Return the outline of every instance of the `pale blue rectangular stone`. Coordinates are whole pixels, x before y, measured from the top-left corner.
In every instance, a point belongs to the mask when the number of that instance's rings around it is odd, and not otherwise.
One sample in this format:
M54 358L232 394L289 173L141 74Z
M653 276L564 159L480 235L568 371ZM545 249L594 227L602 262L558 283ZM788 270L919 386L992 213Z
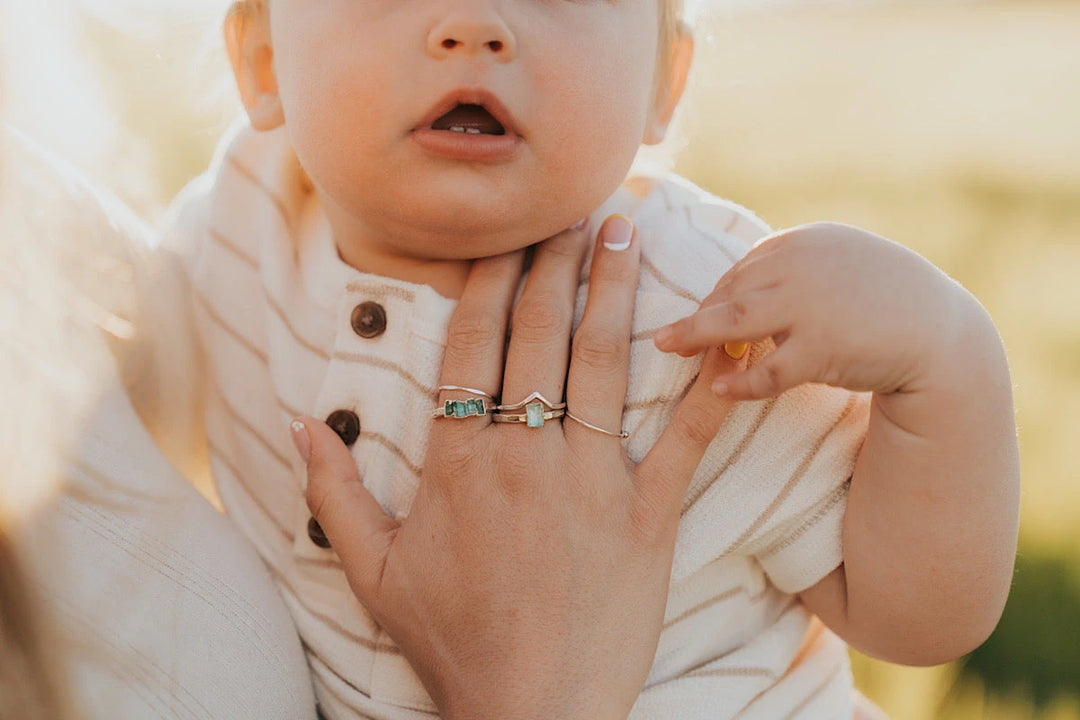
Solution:
M526 412L527 426L537 428L542 427L544 423L544 407L539 401L526 405Z

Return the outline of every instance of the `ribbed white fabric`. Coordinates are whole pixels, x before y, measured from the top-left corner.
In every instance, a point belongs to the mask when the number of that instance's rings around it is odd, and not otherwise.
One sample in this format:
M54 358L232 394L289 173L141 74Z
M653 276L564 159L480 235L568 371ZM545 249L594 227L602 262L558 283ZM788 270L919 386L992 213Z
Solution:
M21 226L2 228L23 243L26 272L41 272L41 263L56 270L55 287L21 299L24 310L47 316L38 306L55 310L54 327L42 328L64 353L76 346L81 355L69 364L84 363L100 368L102 387L85 380L97 401L71 389L67 374L49 371L51 357L29 357L43 365L38 401L46 407L8 407L18 418L45 417L72 428L56 435L76 439L71 456L63 459L59 492L21 527L19 536L32 592L43 618L53 623L58 642L54 660L80 718L107 720L251 720L315 720L315 700L310 676L296 629L276 587L250 543L170 465L125 394L124 380L138 388L146 418L159 428L172 451L190 461L195 429L181 387L190 395L195 368L190 323L185 312L182 275L155 266L144 232L122 208L112 206L73 174L0 126L0 143L4 143L3 199L21 212ZM116 367L97 326L106 316L122 327L132 317L142 350L129 349L123 369ZM17 347L26 338L3 338Z
M352 596L334 552L316 547L308 538L303 469L290 444L286 425L298 413L326 417L337 409L351 410L360 417L361 433L351 451L366 485L390 515L405 516L417 488L450 315L455 305L429 288L358 272L340 261L317 200L307 187L283 131L261 134L243 127L226 139L209 173L189 187L180 201L170 242L183 256L193 280L197 324L207 355L211 380L207 414L213 467L224 505L270 565L292 611L313 667L320 704L328 718L428 719L436 709L399 651ZM813 631L810 615L792 596L829 574L842 560L841 531L849 475L866 426L867 398L822 386L803 386L770 401L741 404L732 412L695 475L687 496L677 543L666 623L646 688L635 708L633 718L851 718L851 679L843 644L826 631ZM676 178L629 183L591 216L594 229L610 213L623 212L635 222L644 246L634 325L630 380L623 425L632 434L625 447L639 461L654 443L698 371L700 361L661 354L651 343L651 331L693 311L723 273L768 230L755 216ZM349 320L355 306L372 301L383 306L388 320L385 333L371 340L357 336ZM587 294L587 267L578 298L578 320Z
M71 695L81 717L120 720L167 718L174 720L315 720L316 714L311 679L295 627L275 585L248 541L168 464L141 423L119 382L113 381L91 420L90 429L68 470L63 494L37 519L28 533L42 540L39 561L31 565L45 613L57 620L68 664Z

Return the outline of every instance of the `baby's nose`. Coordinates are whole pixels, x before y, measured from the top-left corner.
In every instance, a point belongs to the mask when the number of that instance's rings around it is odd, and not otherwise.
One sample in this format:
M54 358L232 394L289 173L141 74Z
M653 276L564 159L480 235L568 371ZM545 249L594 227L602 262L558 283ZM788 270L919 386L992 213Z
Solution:
M501 62L507 62L513 59L516 53L516 41L511 31L494 10L489 7L482 7L483 3L470 3L470 8L460 10L440 20L431 30L427 44L429 54L437 58L448 58L456 55L488 53Z

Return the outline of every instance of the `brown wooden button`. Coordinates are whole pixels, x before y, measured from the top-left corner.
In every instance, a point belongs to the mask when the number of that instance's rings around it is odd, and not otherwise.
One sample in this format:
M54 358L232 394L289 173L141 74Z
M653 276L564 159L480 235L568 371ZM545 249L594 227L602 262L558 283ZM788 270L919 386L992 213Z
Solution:
M359 419L356 413L350 410L336 410L329 415L326 420L326 424L335 431L344 443L348 446L352 446L356 441L360 433L360 424Z
M379 303L368 301L356 306L351 315L351 324L355 333L361 337L369 339L382 335L386 331L387 319L385 310Z
M325 534L317 520L312 516L307 523L307 532L312 543L319 547L326 549L330 548L331 544Z

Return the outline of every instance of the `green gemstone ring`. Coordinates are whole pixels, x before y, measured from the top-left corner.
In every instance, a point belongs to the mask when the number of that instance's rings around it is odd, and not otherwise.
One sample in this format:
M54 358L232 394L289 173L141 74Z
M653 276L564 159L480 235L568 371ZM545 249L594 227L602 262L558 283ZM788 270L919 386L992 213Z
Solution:
M432 417L437 418L453 418L457 419L487 415L489 408L483 398L471 398L467 400L447 400L442 407L436 408L432 411Z

